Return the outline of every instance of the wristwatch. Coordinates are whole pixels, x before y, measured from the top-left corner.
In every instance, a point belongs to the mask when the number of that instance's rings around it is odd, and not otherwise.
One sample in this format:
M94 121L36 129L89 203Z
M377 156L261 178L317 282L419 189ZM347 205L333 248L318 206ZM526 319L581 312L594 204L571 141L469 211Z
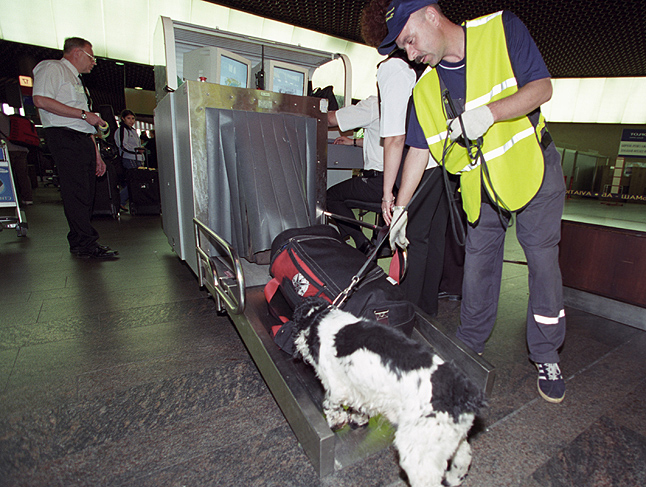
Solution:
M86 120L87 119L87 115L85 111L86 110L82 110L81 120L82 118L82 120Z

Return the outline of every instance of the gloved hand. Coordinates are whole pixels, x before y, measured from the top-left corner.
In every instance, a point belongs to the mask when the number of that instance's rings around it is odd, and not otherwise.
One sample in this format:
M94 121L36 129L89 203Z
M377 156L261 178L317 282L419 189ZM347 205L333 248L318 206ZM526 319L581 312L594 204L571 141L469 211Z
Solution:
M390 234L390 246L393 253L396 249L396 245L404 249L410 244L406 236L406 229L408 217L407 211L405 211L403 206L396 206L395 205L391 224L392 226Z
M462 115L462 119L467 138L470 140L475 140L484 135L494 122L493 114L488 106L485 105L466 111ZM457 140L462 134L462 128L458 118L447 120L447 125L449 129L449 135L452 141Z

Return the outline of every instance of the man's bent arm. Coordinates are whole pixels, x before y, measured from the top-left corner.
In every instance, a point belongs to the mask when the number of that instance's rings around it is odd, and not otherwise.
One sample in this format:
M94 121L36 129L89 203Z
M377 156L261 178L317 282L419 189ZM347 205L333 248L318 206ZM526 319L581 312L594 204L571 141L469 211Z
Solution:
M82 118L82 109L68 106L52 98L38 95L34 95L33 100L34 104L37 108L45 110L53 114L65 117L78 119ZM86 112L86 122L89 124L94 126L99 125L104 125L105 123L99 116L91 112Z
M495 122L508 120L526 115L534 110L546 102L549 101L552 95L552 86L550 78L544 78L527 83L514 94L502 99L493 102L487 105L491 111Z

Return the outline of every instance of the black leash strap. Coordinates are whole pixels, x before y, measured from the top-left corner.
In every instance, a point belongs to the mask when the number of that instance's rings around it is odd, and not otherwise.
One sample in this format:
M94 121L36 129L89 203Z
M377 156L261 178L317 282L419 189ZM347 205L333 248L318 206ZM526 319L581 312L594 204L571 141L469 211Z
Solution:
M363 265L355 275L346 289L343 290L335 299L332 304L340 308L350 295L358 283L364 278L369 265L376 257L384 241L388 240L393 227L403 216L411 204L419 195L430 179L426 179L419 186L409 201L404 207L404 209L395 221L391 221L388 230L383 237L379 240ZM440 179L439 178L435 180L434 185L439 183Z

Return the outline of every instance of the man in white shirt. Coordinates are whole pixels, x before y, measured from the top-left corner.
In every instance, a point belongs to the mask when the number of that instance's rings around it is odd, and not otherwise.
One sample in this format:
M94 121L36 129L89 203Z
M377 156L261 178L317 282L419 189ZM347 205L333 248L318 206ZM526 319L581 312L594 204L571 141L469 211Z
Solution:
M70 230L68 236L71 253L77 257L110 260L117 258L118 252L98 244L99 234L90 222L95 190L96 177L104 174L106 168L94 139L96 126L107 124L98 115L89 111L89 98L79 74L89 73L96 64L91 43L81 38L73 37L65 40L62 59L41 61L34 69L33 101L38 109L45 132L45 139L57 167L65 213Z

